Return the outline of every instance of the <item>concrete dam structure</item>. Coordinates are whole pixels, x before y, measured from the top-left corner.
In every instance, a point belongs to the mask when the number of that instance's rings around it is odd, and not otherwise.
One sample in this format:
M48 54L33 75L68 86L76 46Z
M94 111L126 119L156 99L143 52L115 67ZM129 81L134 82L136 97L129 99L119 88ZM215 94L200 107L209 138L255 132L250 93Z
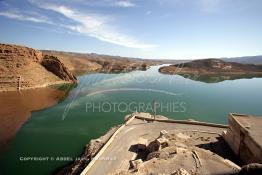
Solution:
M262 129L261 131L262 125L262 117L257 117L245 115L230 113L229 116L228 121L229 125L228 129L223 135L224 138L234 152L242 161L242 162L246 164L251 163L262 163Z

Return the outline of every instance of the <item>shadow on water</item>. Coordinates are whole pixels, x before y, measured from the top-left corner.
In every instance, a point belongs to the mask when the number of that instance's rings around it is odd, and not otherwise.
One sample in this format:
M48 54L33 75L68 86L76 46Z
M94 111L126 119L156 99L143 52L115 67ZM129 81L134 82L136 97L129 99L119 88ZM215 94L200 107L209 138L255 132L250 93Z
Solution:
M78 84L76 83L72 83L74 84L69 84L55 85L51 87L65 93L64 96L59 99L58 102L59 103L63 102L67 97L72 90L77 88L78 86Z

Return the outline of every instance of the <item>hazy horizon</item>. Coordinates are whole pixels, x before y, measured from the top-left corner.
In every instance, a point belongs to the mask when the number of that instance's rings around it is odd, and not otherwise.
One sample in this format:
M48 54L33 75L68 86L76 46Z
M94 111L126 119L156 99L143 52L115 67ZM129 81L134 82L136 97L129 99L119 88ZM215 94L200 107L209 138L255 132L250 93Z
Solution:
M234 58L251 57L262 56L262 54L254 55L234 56L230 57L212 57L194 58L186 58L182 59L170 58L152 58L134 57L128 56L118 55L103 53L87 52L83 51L79 51L61 50L55 50L51 48L49 49L45 49L37 48L32 46L32 47L27 45L16 43L0 43L1 44L11 44L16 45L23 46L39 50L55 51L60 52L64 52L80 54L94 54L110 56L120 57L124 57L137 59L160 60L190 60L207 59L227 59Z

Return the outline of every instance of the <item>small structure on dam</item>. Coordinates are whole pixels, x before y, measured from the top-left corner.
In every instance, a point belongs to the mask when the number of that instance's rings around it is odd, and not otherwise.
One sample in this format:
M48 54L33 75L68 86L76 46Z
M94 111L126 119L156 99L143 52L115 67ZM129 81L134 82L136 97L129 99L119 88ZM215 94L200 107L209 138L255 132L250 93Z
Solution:
M224 138L236 155L238 155L241 160L246 164L251 163L262 163L262 127L261 129L262 123L262 117L257 117L245 115L230 113L229 116L228 122L229 126L228 130L223 134Z

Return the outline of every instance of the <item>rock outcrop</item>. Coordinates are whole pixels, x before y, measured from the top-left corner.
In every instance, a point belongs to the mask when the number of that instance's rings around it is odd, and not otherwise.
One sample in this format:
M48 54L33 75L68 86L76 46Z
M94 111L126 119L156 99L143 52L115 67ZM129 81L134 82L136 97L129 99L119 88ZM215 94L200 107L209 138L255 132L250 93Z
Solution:
M53 56L45 55L43 61L42 59L41 63L46 69L54 74L63 80L67 81L71 81L76 82L77 80L77 79L68 69L57 57Z
M0 91L14 91L20 89L26 89L30 88L43 87L54 84L68 83L72 83L76 82L76 77L65 67L63 63L56 58L50 56L46 56L40 51L30 48L22 46L6 44L0 44Z
M101 69L102 67L101 65L95 62L93 62L88 59L89 57L84 54L80 54L68 52L52 51L45 51L47 50L43 51L42 52L47 55L52 55L56 57L71 71L78 73L95 72Z
M254 163L250 164L249 164L242 167L239 173L239 175L261 175L262 173L262 164Z
M70 70L78 72L101 72L112 73L129 72L135 70L146 70L151 65L157 64L156 63L156 62L139 59L125 57L102 55L91 53L92 54L87 54L68 52L54 51L44 50L43 53L48 55L52 55L58 57L69 69Z
M222 157L216 154L216 150L212 145L210 141L217 138L211 138L212 134L204 133L206 134L201 133L202 137L206 137L208 141L203 141L199 140L200 136L196 133L191 131L184 131L177 129L179 130L173 130L169 133L165 131L164 132L160 131L160 136L151 142L144 151L139 150L135 152L137 152L137 156L134 160L130 160L130 166L128 170L120 169L115 171L112 175L125 175L156 174L181 175L196 175L231 174L236 174L240 171L240 167L234 163L229 160ZM203 145L203 142L206 147L201 148L200 145ZM212 147L212 151L208 150Z

